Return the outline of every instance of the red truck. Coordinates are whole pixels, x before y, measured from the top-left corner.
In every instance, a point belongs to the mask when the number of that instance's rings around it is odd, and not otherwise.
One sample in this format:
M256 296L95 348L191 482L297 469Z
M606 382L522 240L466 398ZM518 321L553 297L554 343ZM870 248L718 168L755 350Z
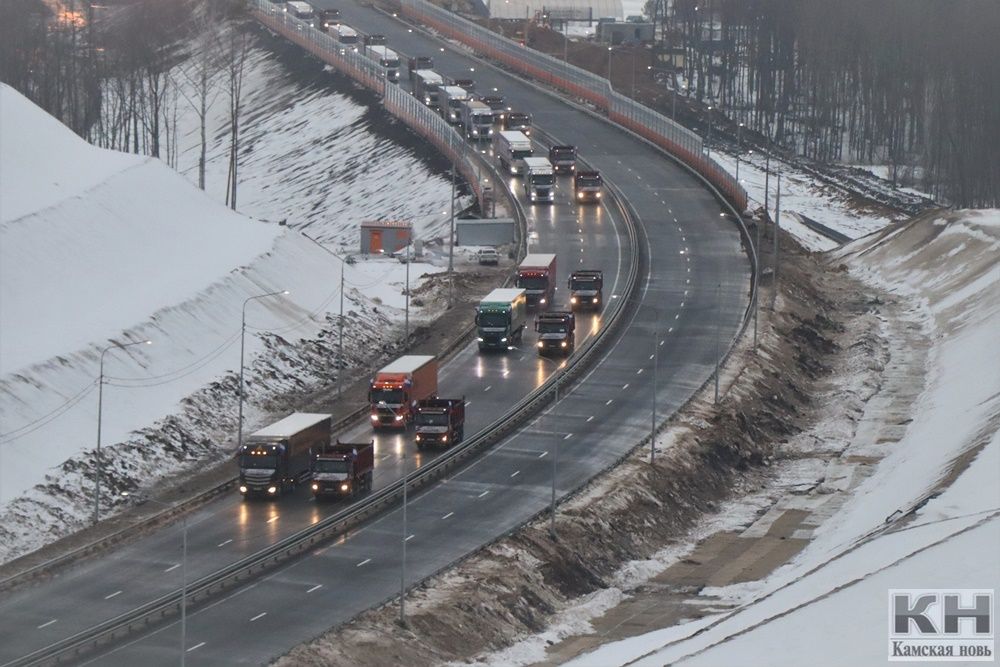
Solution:
M516 282L516 286L525 290L528 306L546 307L553 302L556 282L556 254L528 254L519 266Z
M413 419L417 403L421 400L432 397L436 394L438 382L438 361L431 355L407 355L397 359L380 370L371 381L369 395L372 425L375 429L386 428L405 429Z
M327 444L314 453L311 465L311 489L315 498L334 496L339 497L354 497L359 493L372 490L374 458L374 442L360 443L343 443L339 439L333 444Z
M415 418L415 439L418 449L423 450L426 446L437 445L448 446L459 443L464 439L465 397L456 399L442 398L425 399L418 403Z

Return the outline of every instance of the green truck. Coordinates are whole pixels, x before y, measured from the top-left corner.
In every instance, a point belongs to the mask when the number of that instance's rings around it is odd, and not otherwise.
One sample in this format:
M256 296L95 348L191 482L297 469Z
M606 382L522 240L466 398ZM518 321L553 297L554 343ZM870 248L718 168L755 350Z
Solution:
M527 320L527 297L524 289L514 288L497 288L484 297L477 307L475 323L477 327L479 351L490 350L508 350L520 343Z

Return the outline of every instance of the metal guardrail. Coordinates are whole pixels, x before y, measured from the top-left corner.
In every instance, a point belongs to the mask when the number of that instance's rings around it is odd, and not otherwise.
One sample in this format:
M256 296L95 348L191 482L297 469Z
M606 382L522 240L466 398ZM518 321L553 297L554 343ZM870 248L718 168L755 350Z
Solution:
M533 50L425 0L400 0L402 13L412 19L433 27L442 34L543 83L550 85L589 102L607 113L610 119L627 127L681 160L711 182L740 213L747 208L747 195L736 179L703 153L703 143L699 136L659 113L615 91L607 79L546 54Z
M397 504L402 498L404 482L410 492L423 488L453 471L479 452L499 442L536 414L556 396L556 385L564 386L574 381L587 370L604 348L604 343L619 332L624 325L626 311L638 307L637 290L640 262L632 261L630 265L621 299L616 299L605 320L609 323L583 345L574 361L561 373L555 374L537 389L517 403L511 410L471 438L404 479L398 480L361 502L321 521L279 542L188 584L184 596L187 605L193 606L251 578L260 572L299 555L318 544L333 538L373 516ZM179 589L102 623L7 663L3 667L18 667L30 665L55 665L78 659L100 647L122 639L180 613L182 591ZM622 211L632 248L640 249L635 220L615 192L611 198Z

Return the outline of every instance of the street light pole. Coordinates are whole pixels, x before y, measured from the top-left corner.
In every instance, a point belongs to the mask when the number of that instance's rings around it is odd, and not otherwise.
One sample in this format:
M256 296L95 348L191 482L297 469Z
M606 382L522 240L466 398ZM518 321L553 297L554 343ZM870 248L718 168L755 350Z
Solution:
M246 308L249 302L258 299L280 295L286 295L289 293L286 289L282 291L272 292L248 297L244 302L242 308L241 335L240 362L239 391L238 436L238 448L242 446L243 440L243 415L244 393L244 369L245 347L245 331L246 325L245 320Z
M402 520L403 526L401 540L402 538L402 555L401 570L400 593L400 625L406 629L407 623L405 614L406 582L406 556L407 558L408 524L407 512L408 504L408 482L409 466L406 457L406 449L404 444L402 458L404 470L403 485L403 497Z
M118 348L122 349L137 345L149 345L153 341L145 340L122 344L115 343L104 348L100 354L99 388L97 424L96 467L94 495L94 505L93 524L97 524L100 519L100 481L102 473L102 452L101 447L103 400L104 368L104 361L106 353L112 349Z
M710 150L712 135L712 129L713 121L712 114L713 106L709 105L707 108L708 116L708 129L707 138L705 144L706 152L710 158Z
M608 48L608 81L610 85L612 78L611 74L612 54L612 48L610 45Z
M453 158L451 168L451 189L450 222L449 251L448 271L449 279L449 308L454 304L454 271L453 266L455 235L455 216L456 174L455 163ZM451 135L449 135L449 141L451 141Z
M551 499L550 510L550 535L553 540L557 540L557 535L555 525L556 503L556 482L558 465L559 447L559 438L556 436L555 441L552 471ZM560 378L557 376L554 387L554 396L553 411L559 400L559 382Z
M406 259L405 280L406 284L405 291L405 339L404 348L408 349L410 336L409 319L410 291L410 262L411 258L410 251L410 245L413 239L408 237L406 249Z
M655 441L657 421L656 416L657 396L658 351L658 332L654 328L653 337L654 350L653 357L653 379L652 402L651 434L650 439L650 464L653 465L655 454Z
M338 399L341 395L342 389L342 378L344 366L343 352L344 332L345 267L346 262L344 258L340 258L341 263L340 278L340 303L338 323L339 334L338 349L337 390Z
M720 330L722 313L721 296L721 282L717 287L717 305L718 313L716 321L715 334L715 363L714 403L719 403L719 385L720 363Z

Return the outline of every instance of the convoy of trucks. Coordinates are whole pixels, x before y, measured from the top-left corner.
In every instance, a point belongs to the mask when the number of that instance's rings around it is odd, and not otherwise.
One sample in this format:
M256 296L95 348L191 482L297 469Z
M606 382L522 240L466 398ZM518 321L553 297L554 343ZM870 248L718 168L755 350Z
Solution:
M414 70L413 75L413 94L426 105L433 108L437 108L439 104L439 88L445 85L444 80L440 75L432 70Z
M468 100L461 106L461 121L466 137L472 140L490 139L493 134L493 110L484 103L477 100Z
M414 421L415 427L415 441L419 450L434 445L449 446L460 443L464 438L465 406L465 397L460 398L429 398L418 402Z
M555 145L550 148L549 153L549 159L556 174L569 173L573 173L576 169L577 150L575 146L569 145Z
M575 316L572 312L562 311L551 311L546 313L542 313L537 316L535 322L535 329L538 334L537 348L540 355L559 354L566 356L570 355L575 348Z
M555 175L552 166L548 159L544 157L527 157L522 160L525 166L524 191L531 203L554 203Z
M589 203L598 203L602 196L601 192L603 187L603 179L598 171L576 171L574 178L574 184L575 198L578 202Z
M599 270L580 270L572 272L567 284L570 292L570 304L572 310L599 310L603 305L603 272Z
M461 113L462 105L471 98L468 92L464 89L460 87L452 85L439 86L439 102L441 115L449 124L458 124L461 120Z
M330 444L332 415L313 413L294 413L248 436L237 452L239 475L238 489L243 497L278 497L294 488L296 484L307 476L310 470L312 452Z
M517 269L516 287L524 289L529 306L545 307L553 302L556 282L556 254L527 254Z
M374 429L405 429L413 419L417 402L436 395L438 382L438 365L435 357L428 355L405 355L392 362L377 372L370 385L369 397L371 422Z
M523 160L527 157L531 157L533 152L531 143L527 136L518 131L502 131L494 134L493 141L494 152L504 171L514 175L522 174L525 168Z
M374 465L374 441L362 443L343 443L339 439L333 444L327 443L314 451L310 466L312 495L316 498L331 497L355 497L357 494L372 490Z
M477 339L480 351L492 349L506 351L521 341L527 318L527 297L524 289L504 288L496 288L481 300L476 310Z

